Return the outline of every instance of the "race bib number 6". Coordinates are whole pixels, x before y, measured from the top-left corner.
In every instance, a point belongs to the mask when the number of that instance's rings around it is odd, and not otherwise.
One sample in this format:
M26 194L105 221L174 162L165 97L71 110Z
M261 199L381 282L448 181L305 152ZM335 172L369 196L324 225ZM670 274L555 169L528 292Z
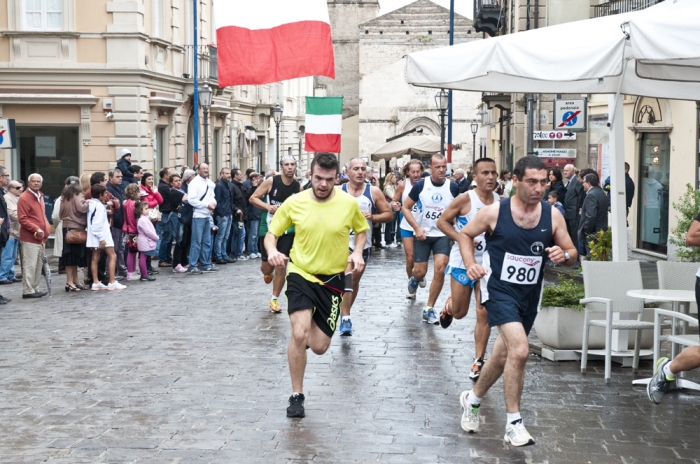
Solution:
M501 273L501 281L507 282L520 285L530 285L535 284L538 280L543 258L534 256L523 256L506 253L504 257Z

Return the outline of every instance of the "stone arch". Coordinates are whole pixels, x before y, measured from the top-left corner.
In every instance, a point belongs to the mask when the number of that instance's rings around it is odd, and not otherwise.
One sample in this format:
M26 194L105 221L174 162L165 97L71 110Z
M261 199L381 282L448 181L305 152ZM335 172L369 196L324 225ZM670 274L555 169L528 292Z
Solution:
M650 97L637 97L634 107L633 114L633 126L638 127L668 127L672 126L670 105L668 100Z
M414 129L423 128L423 135L434 135L439 136L441 132L440 130L440 126L437 122L432 119L427 117L421 116L412 119L405 124L399 133L403 133Z

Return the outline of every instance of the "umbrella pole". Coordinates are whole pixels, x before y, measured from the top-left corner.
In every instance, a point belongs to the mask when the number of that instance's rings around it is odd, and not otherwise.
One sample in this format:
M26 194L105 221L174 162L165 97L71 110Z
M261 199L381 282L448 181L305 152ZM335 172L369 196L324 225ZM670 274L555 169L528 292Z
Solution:
M611 216L613 261L617 262L628 261L627 242L626 207L626 197L624 167L625 158L624 145L624 96L618 93L609 97L609 107L612 111L609 143L610 154L611 204Z

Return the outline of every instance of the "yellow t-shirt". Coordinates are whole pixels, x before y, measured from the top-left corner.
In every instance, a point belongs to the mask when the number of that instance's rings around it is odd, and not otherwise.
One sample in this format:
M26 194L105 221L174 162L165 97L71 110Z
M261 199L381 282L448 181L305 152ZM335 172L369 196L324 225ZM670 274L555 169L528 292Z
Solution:
M344 272L347 267L347 261L349 253L348 243L351 229L358 233L369 230L369 226L355 198L337 188L332 199L321 204L313 199L311 190L304 191L287 199L276 212L269 227L269 232L278 237L282 236L290 226L295 225L295 234L294 243L291 251L288 272L298 274L311 282L318 282L314 274L330 275Z

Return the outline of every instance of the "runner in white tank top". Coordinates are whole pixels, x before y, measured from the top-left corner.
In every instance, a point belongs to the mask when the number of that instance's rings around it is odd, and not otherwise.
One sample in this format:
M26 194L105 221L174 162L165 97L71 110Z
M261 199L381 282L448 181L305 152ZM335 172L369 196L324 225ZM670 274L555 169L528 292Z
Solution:
M474 217L479 210L499 200L499 196L493 191L497 181L498 174L495 162L489 158L480 158L474 166L474 179L477 185L476 189L468 191L458 196L438 220L438 227L455 241L450 254L450 260L445 274L450 276L451 295L448 299L440 315L440 323L443 328L447 328L454 318L461 319L467 315L472 295L472 289L475 288L476 314L477 320L474 332L476 354L470 374L471 380L477 380L484 361L490 330L486 311L480 302L480 290L479 283L473 281L468 278L457 240L459 233ZM485 245L483 234L474 240L474 254L477 262L481 263Z
M401 211L401 207L408 197L413 185L420 180L423 172L423 166L421 161L413 159L403 168L404 181L397 186L392 203L392 208L396 211ZM414 250L413 247L413 241L414 233L410 225L402 214L402 218L400 222L400 232L406 260L406 272L409 280L411 278L414 264L413 259ZM424 279L418 283L421 288L426 286ZM420 212L417 205L414 212L420 217Z
M450 204L454 198L458 196L458 185L446 178L447 162L443 155L434 155L431 159L431 175L415 183L402 207L402 212L415 232L414 247L414 263L412 276L408 285L407 298L415 298L419 282L426 276L428 269L428 263L432 253L434 264L434 272L427 303L423 311L423 321L432 324L438 324L438 319L433 309L444 283L444 272L448 264L450 252L450 240L437 226L437 221ZM420 218L416 219L410 211L416 204L420 205L421 213Z
M369 260L372 246L371 233L373 223L388 223L392 221L394 216L389 205L380 189L364 182L367 169L366 162L358 158L350 160L348 171L349 181L341 187L342 191L354 197L359 204L363 215L367 218L370 228L367 232L367 239L363 251L363 257L366 264ZM341 306L342 317L339 329L340 336L352 336L352 324L350 316L351 308L359 291L359 284L364 271L352 274L352 293L345 293ZM349 242L350 253L354 248L354 236L351 231Z

